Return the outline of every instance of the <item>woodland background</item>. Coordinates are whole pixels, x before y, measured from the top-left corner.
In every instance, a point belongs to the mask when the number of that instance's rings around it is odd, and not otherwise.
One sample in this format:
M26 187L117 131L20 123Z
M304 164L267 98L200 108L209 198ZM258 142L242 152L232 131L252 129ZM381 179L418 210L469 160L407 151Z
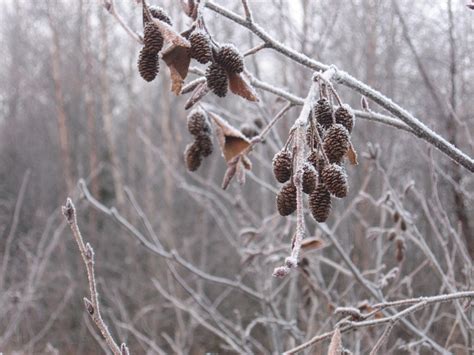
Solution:
M93 245L103 315L114 336L127 343L132 353L195 353L235 351L223 337L202 324L211 324L236 342L243 341L246 328L251 334L250 349L255 352L281 352L333 327L338 318L332 314L336 306L357 306L361 301L376 302L343 262L327 235L330 230L360 271L391 300L473 289L472 258L474 254L474 175L410 133L372 121L357 119L352 138L361 160L357 167L348 167L350 197L334 202L334 210L325 227L307 218L309 233L323 241L324 247L306 254L308 273L294 272L285 280L271 278L273 267L280 265L288 251L294 220L276 214L275 196L278 186L271 172L271 159L283 144L300 108L292 107L251 157L254 167L243 187L233 182L227 192L219 189L226 166L216 150L197 173L187 173L183 161L183 149L192 140L186 129L185 97L176 97L170 91L169 73L163 64L157 80L147 84L138 75L136 64L140 48L105 10L98 0L0 1L0 256L0 352L85 354L100 353L103 344L84 310L82 297L87 295L87 282L81 258L59 209L69 195L75 201L84 238ZM474 153L474 12L465 6L465 0L407 1L345 0L249 1L256 21L282 43L324 63L336 65L394 100L471 157ZM429 307L407 318L425 334L452 353L466 354L474 339L463 317L473 320L472 311L449 303ZM258 78L304 98L313 72L266 48L245 59L246 68ZM148 250L107 211L100 211L83 198L77 182L82 178L94 198L105 206L112 206L140 232L152 241L155 235L163 245L208 274L239 281L260 294L273 295L268 305L236 287L209 280L177 263L164 260ZM268 122L286 103L275 95L258 90L262 102L254 104L232 95L223 100L209 95L203 101L237 127L258 117ZM211 11L205 11L208 28L218 42L234 42L243 52L260 43L253 34ZM433 353L431 347L398 324L383 349L395 353ZM383 329L360 329L343 336L343 345L354 353L368 353ZM117 10L132 28L142 32L141 9L134 1L116 0ZM149 1L166 9L180 31L189 23L176 0ZM344 101L360 110L360 95L342 86L336 86ZM229 9L242 15L241 1L215 1ZM312 353L325 353L327 341L312 348ZM402 257L397 257L397 242L404 245ZM392 218L397 211L404 222ZM179 278L194 290L183 288Z

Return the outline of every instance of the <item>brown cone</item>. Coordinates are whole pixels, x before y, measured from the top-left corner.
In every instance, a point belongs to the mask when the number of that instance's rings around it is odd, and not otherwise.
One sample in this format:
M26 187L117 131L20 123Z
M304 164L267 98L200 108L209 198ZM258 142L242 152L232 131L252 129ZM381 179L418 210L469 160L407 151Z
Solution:
M212 154L213 150L213 143L211 137L208 133L200 133L196 138L196 144L199 148L200 152L202 156L206 157Z
M159 69L159 65L158 56L156 52L149 52L144 46L140 52L138 62L138 68L139 72L143 79L149 82L153 80L157 76Z
M321 125L323 129L328 129L333 123L333 116L332 118L333 111L330 103L326 98L322 98L317 101L317 102L314 108L317 122Z
M313 151L307 158L307 159L314 167L320 175L325 165L325 163L324 158L320 156L320 155L317 151Z
M275 177L278 182L283 183L289 180L291 176L292 172L292 155L289 151L282 150L275 155L272 161L273 171Z
M350 144L349 139L349 133L343 125L339 124L333 124L327 131L323 143L324 150L331 164L332 163L340 163L347 152Z
M309 199L309 204L312 215L318 223L325 222L329 216L331 208L331 199L330 194L326 187L322 184L318 184L315 190L310 194Z
M144 45L147 51L157 53L162 49L164 41L163 37L160 30L153 23L149 23L145 26L144 33Z
M206 76L207 84L210 90L215 94L220 97L225 97L227 93L228 89L228 80L226 71L220 65L213 63L207 68L206 72Z
M212 51L210 42L206 34L200 31L196 31L191 34L189 38L190 43L191 47L190 53L192 58L196 59L199 63L205 64L212 59Z
M190 134L197 136L204 132L210 132L210 125L208 120L204 111L200 109L196 109L191 112L190 113L187 118L187 127Z
M196 171L199 167L202 161L200 149L198 145L194 142L187 145L184 154L186 166L189 171Z
M243 56L235 46L231 44L226 44L221 47L216 56L216 62L229 71L235 73L242 73L244 66L243 60Z
M165 10L160 7L156 6L150 6L149 9L151 16L164 22L171 26L172 26L172 22ZM143 16L143 25L146 26L146 25L149 21L148 22L144 13Z
M287 216L291 214L295 211L297 207L297 203L296 188L292 182L288 182L287 184L283 185L280 191L277 196L277 208L279 213L283 216Z
M311 194L314 190L316 187L318 176L316 171L312 164L311 165L309 162L304 164L303 169L303 181L302 185L303 189L303 192L307 194Z
M337 108L334 115L336 123L338 123L342 125L347 129L349 133L351 133L353 128L354 122L354 115L352 110L348 105L344 105Z
M331 164L326 166L323 170L321 175L322 179L328 190L331 194L338 198L342 198L347 196L348 190L348 186L347 177L344 168L336 164Z

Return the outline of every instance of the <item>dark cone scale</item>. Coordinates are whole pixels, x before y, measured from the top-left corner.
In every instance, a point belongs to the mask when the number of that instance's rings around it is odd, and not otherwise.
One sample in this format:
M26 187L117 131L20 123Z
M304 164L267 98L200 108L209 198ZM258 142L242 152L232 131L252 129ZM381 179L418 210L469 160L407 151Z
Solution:
M344 168L336 164L331 164L326 166L323 170L321 174L322 180L331 194L338 198L342 198L347 196L348 190L348 186L347 177Z
M322 98L317 101L317 102L314 108L315 112L315 116L317 121L324 129L328 129L333 123L333 111L330 103L326 98Z
M275 177L278 182L283 183L289 180L292 174L292 154L289 152L284 150L277 153L274 157L272 161L273 171Z
M152 23L147 23L144 29L144 45L147 50L147 51L151 52L158 53L163 47L164 40L160 30Z
M351 133L354 125L354 115L352 110L348 105L344 105L337 108L334 115L336 123L343 125L348 131L350 133Z
M200 63L204 64L208 62L212 59L212 51L210 42L207 36L202 31L198 31L192 33L189 38L189 41L191 45L190 53L192 58L196 59Z
M192 111L187 118L187 127L190 134L197 136L204 132L209 133L210 131L210 125L205 113L202 109L198 109Z
M157 76L159 69L159 65L158 56L156 52L152 52L146 49L147 48L143 48L140 52L138 62L138 66L139 72L143 79L149 82L153 80Z
M309 205L312 215L317 222L325 222L329 216L331 208L331 199L330 194L326 187L322 184L318 184L315 190L310 194L309 199Z
M242 54L239 51L234 45L228 44L222 46L219 50L216 55L216 62L229 71L235 73L241 73L244 67L243 58Z
M307 158L308 162L310 162L314 167L319 174L321 173L325 165L325 163L324 158L320 156L320 155L317 151L313 151Z
M149 9L151 16L164 22L171 26L172 26L172 22L170 18L166 12L160 7L156 6L150 6ZM146 18L145 13L143 15L143 23L145 27L148 22Z
M323 147L326 154L328 158L331 163L340 163L347 152L350 144L349 139L349 132L343 125L339 124L335 124L327 130L323 143Z
M201 154L199 146L198 146L195 141L194 143L188 144L186 147L184 155L186 166L189 171L196 171L199 167L201 163L202 157L201 159Z
M199 134L196 138L196 142L195 143L199 148L200 152L202 156L206 157L212 154L213 150L213 143L210 135L209 134L204 132L204 133Z
M291 214L296 210L297 206L297 201L296 188L293 183L290 182L284 185L283 185L277 196L277 207L279 214L283 216L287 216Z
M303 181L302 185L303 189L303 192L307 194L311 194L314 190L317 184L318 176L316 171L314 167L309 162L304 164L303 169Z
M206 72L206 76L207 84L210 90L215 94L220 97L225 97L227 93L228 89L228 81L227 74L224 68L217 64L213 63L207 68Z

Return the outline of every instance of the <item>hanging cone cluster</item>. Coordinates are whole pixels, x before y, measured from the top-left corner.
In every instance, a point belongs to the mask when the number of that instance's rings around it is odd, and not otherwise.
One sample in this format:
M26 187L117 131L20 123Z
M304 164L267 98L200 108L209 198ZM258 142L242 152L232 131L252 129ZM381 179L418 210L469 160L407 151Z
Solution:
M314 108L316 120L318 124L322 126L323 129L328 129L333 123L333 110L331 105L328 99L324 98L320 98L317 102Z
M189 171L194 171L198 169L202 161L202 157L206 157L212 154L213 150L213 144L211 136L211 127L206 113L201 109L196 109L191 111L187 118L187 123L188 131L195 137L195 141L187 145L185 152L185 163Z
M210 90L216 95L220 97L225 97L227 93L228 89L228 79L227 74L224 68L217 64L213 63L207 68L205 76L206 76L207 84Z
M348 150L350 145L349 136L349 132L343 125L339 124L334 124L327 130L324 139L323 144L324 150L328 158L330 163L341 163Z
M297 206L297 202L296 187L292 182L288 182L287 184L283 185L279 192L277 196L277 207L278 211L281 216L287 216L291 214L296 210Z
M318 176L316 171L312 164L308 162L306 162L303 167L303 179L302 184L303 192L307 194L311 194L314 190L316 187L318 179Z
M216 55L216 62L222 66L226 70L232 73L239 73L243 72L244 66L243 60L243 56L235 46L231 44L224 44L219 50Z
M205 64L209 62L212 58L212 50L210 41L207 35L201 31L194 31L189 37L189 41L191 45L190 53L192 58L196 59L200 63Z
M272 161L273 171L275 177L278 182L283 183L289 180L292 174L292 154L286 150L282 150L275 155Z
M140 52L138 62L138 69L141 76L145 81L150 82L155 79L159 71L159 64L158 57L157 53L148 51L145 46Z
M334 114L335 118L335 122L342 125L347 129L349 133L352 133L352 131L354 124L354 114L350 106L346 105L341 105L343 106L338 107L335 112Z
M336 164L329 164L322 170L321 177L323 182L327 188L330 193L334 196L338 198L342 198L347 196L348 191L348 187L347 176L345 172L344 168Z
M309 199L309 204L310 210L312 215L316 221L321 223L326 221L329 216L331 208L331 197L329 192L323 183L317 185L315 190L310 194Z
M160 7L156 6L149 6L149 11L152 17L162 21L166 23L171 26L172 26L172 22L165 10ZM143 18L143 25L145 26L150 22L146 17L146 15L144 11Z

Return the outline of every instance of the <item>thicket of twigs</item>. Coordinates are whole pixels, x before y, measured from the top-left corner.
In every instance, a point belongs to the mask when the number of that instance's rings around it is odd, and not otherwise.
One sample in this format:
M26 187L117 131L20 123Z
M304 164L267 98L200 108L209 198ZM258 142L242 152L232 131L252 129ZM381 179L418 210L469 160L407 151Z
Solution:
M473 94L474 10L461 1L283 1L82 1L8 2L2 3L0 37L4 50L0 72L0 253L0 351L7 353L159 353L276 353L355 354L418 353L467 354L474 351L473 274L474 238L473 181Z

